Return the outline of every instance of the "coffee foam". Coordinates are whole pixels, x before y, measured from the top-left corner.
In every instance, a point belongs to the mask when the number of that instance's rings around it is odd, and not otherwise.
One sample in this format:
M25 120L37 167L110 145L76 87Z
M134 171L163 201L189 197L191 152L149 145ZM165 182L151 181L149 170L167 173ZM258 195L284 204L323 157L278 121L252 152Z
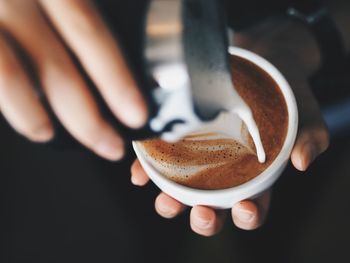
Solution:
M147 161L151 163L153 167L165 176L173 180L183 182L190 181L193 177L212 169L216 169L222 166L238 161L242 155L252 154L251 150L226 135L217 133L208 133L204 134L193 134L186 137L182 140L176 143L171 144L157 139L150 140L139 143L139 145L146 157Z

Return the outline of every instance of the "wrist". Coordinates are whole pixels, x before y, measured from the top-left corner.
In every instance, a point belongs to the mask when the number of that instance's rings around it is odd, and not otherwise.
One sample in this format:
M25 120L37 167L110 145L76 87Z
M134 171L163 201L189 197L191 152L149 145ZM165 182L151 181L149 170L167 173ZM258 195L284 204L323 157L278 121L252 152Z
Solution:
M287 13L291 18L291 19L305 27L316 41L321 57L321 64L319 69L325 72L334 72L345 63L346 51L344 40L339 29L329 11L325 6L315 2L315 4L307 5L309 4L300 4L287 9Z
M310 32L308 28L304 25L293 20L284 18L280 23L281 28L279 34L281 35L278 39L274 40L281 45L278 56L271 57L272 61L286 74L295 74L294 78L298 76L301 77L306 78L315 72L320 67L321 61L321 54L316 40Z
M329 1L327 8L328 9L330 14L339 30L341 35L343 38L345 46L347 53L349 53L350 51L350 28L349 26L350 22L350 18L349 14L350 10L350 1L346 0L347 1L341 1L337 0L339 1Z
M303 76L305 78L314 72L320 66L320 53L316 41L305 26L290 19L286 19L285 17L276 17L267 19L256 25L244 31L234 35L234 44L250 50L264 57L281 70L283 74Z

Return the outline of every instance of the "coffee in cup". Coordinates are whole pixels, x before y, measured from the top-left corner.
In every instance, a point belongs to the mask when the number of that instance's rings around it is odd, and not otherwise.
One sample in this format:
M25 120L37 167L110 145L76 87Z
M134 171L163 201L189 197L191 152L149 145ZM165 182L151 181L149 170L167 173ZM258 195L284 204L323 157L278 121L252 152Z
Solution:
M244 139L243 143L234 140L226 134L202 130L190 135L175 144L170 144L157 139L148 140L140 142L133 142L133 147L142 166L149 177L161 190L182 203L189 206L202 205L222 209L231 208L235 203L248 198L253 198L270 187L282 173L288 162L296 137L298 126L298 114L296 102L293 92L288 83L280 72L270 63L260 56L249 51L236 47L230 47L229 52L232 56L232 70L234 83L237 90L250 107L258 127L267 157L265 163L259 163L256 154L254 144L247 131L245 125L241 126ZM220 132L223 127L220 122ZM232 124L225 127L232 127Z
M243 58L232 55L231 60L233 80L235 88L251 109L258 127L267 158L263 164L259 162L256 155L254 144L244 124L241 128L250 148L224 134L216 133L202 133L190 135L175 143L169 143L159 139L152 139L143 141L139 144L143 149L148 159L157 170L164 176L180 184L193 188L209 190L230 188L246 182L254 178L264 171L273 161L280 151L287 133L288 123L288 113L286 103L278 85L270 75L253 63Z

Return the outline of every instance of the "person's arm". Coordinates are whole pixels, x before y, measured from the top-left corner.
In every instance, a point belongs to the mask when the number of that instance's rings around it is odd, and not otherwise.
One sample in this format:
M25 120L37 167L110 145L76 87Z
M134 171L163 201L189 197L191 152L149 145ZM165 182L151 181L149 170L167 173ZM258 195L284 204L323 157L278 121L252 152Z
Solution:
M327 149L329 142L329 135L321 114L318 104L309 87L307 79L320 66L320 56L317 44L305 26L290 19L269 19L235 36L235 45L251 50L265 57L277 67L285 76L291 85L297 98L299 113L299 129L297 139L291 155L291 160L295 168L301 171L305 171L318 155ZM266 192L258 198L253 200L246 200L234 205L231 211L232 220L236 226L242 229L251 230L260 226L266 218L270 201L270 193ZM197 206L192 208L190 216L190 223L192 230L201 235L208 236L215 234L220 231L224 218L225 211L216 211L207 207ZM160 193L155 202L155 206L158 213L165 218L173 218L184 210L185 206L164 193ZM350 40L350 27L349 4L345 6L338 5L339 14L335 8L331 10L349 48ZM141 186L146 184L149 179L137 160L131 168L132 175L131 179L134 184Z

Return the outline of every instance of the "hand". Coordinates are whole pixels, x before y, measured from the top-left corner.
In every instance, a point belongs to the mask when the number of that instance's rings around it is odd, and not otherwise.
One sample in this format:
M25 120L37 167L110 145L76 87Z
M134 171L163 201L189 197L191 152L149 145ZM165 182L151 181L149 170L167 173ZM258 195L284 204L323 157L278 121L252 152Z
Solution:
M299 129L297 138L291 156L291 160L295 168L301 171L305 171L314 159L328 147L329 141L328 131L325 125L319 108L308 86L307 80L307 76L315 69L319 59L317 54L317 50L310 38L292 24L285 23L268 22L239 35L236 35L235 44L251 50L265 57L281 70L289 82L293 89L298 102L299 114ZM231 216L234 224L241 229L250 230L255 229L263 224L268 212L270 201L270 191L267 191L254 200L244 200L234 205L231 210ZM227 212L222 210L216 210L203 206L196 206L191 209L190 216L190 224L193 231L204 236L210 236L219 232L223 224ZM160 193L155 202L156 211L162 216L166 218L173 218L182 212L186 207L176 200L164 193ZM137 159L131 167L131 180L133 184L140 186L144 185L150 180ZM293 36L294 44L288 37ZM306 56L309 60L304 60Z
M107 27L91 0L0 0L0 109L3 115L16 131L31 140L37 142L44 142L50 140L54 135L54 130L47 113L38 98L34 82L38 80L41 91L47 99L54 112L65 127L77 140L100 156L112 160L120 159L123 155L124 149L123 142L120 136L102 116L92 95L88 89L87 85L73 61L70 52L74 54L86 72L93 81L110 109L119 120L130 127L135 128L142 126L147 118L147 109L142 97L124 59L118 44ZM27 70L22 53L29 58L31 69Z

